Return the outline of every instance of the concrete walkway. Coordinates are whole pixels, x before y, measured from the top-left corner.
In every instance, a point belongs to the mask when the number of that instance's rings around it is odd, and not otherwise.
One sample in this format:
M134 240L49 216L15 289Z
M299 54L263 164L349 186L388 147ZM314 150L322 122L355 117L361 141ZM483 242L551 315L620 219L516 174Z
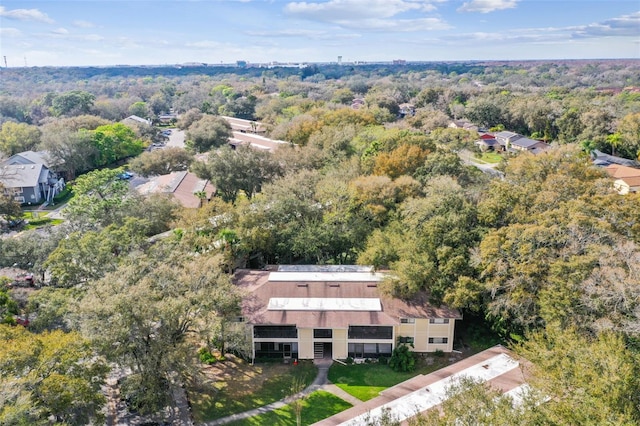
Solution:
M314 364L318 367L318 373L312 384L299 393L288 397L276 402L255 409L232 415L205 423L203 425L210 426L223 425L235 421L248 418L284 407L293 401L308 395L318 390L323 390L331 393L355 406L363 402L334 385L329 383L327 376L329 368L333 361L325 359L320 360L314 360Z

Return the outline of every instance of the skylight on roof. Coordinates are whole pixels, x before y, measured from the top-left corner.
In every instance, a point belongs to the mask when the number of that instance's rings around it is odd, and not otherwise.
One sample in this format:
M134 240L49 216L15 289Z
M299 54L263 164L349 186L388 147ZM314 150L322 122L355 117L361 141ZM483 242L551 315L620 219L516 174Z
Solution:
M278 265L278 272L373 272L373 266L351 265Z
M303 282L376 282L382 281L384 275L380 273L368 272L271 272L269 275L269 281L275 281L290 282L294 281Z
M296 298L274 297L269 299L268 310L301 311L382 311L381 303L379 298Z

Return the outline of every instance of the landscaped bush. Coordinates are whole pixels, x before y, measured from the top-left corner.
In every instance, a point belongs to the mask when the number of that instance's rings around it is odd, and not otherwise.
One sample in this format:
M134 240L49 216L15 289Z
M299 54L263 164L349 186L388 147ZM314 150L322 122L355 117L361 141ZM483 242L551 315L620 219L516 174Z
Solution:
M389 360L388 364L394 371L401 372L411 372L415 369L416 359L415 354L409 350L409 346L404 344L400 344L394 349L391 357Z
M215 363L219 360L218 359L215 355L212 354L208 348L204 347L202 347L198 352L200 361L203 363L210 365Z
M67 185L62 191L55 196L54 197L53 202L54 200L54 204L58 204L62 202L67 201L72 195L72 190L70 185Z

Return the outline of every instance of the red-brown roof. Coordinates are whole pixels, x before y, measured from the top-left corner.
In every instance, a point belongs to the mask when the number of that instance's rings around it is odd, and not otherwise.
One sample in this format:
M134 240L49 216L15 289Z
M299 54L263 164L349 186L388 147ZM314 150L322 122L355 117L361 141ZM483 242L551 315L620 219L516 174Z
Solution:
M198 178L195 174L185 171L178 171L165 175L157 176L153 178L148 182L136 188L141 194L162 193L170 194L183 206L189 208L195 208L200 207L201 199L195 194L202 191L206 194L205 198L210 199L216 190L209 181Z
M316 281L269 281L269 271L241 270L234 275L236 284L246 290L248 295L243 302L243 315L249 324L287 324L307 328L345 328L351 325L398 325L400 318L461 318L460 313L456 310L445 307L434 307L428 301L427 295L423 293L410 301L406 301L381 294L375 281L354 282ZM269 299L276 297L301 298L357 298L380 298L383 311L307 310L303 311L289 310L267 310Z
M640 169L635 168L616 164L612 164L605 168L606 172L613 178L625 178L640 177Z
M492 387L504 393L514 389L527 382L529 361L518 358L514 353L503 347L498 345L427 375L420 375L385 390L381 392L379 396L314 424L314 426L336 426L350 421L355 418L393 401L404 397L418 390L459 373L470 367L483 363L494 357L505 354L519 362L521 368L515 368L488 381Z

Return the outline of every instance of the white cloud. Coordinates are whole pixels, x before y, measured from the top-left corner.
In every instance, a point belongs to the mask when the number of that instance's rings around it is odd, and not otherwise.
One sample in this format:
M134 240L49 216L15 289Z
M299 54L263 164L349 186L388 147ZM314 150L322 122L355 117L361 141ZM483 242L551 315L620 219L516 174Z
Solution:
M53 23L54 21L45 14L37 9L18 9L8 10L4 7L0 6L0 16L4 17L8 19L12 19L24 21L36 21L46 23Z
M65 35L69 34L69 31L67 29L60 27L62 28L56 28L58 29L51 30L51 33L58 35Z
M372 31L391 31L398 32L421 31L439 29L447 29L451 27L439 18L427 18L401 19L399 15L409 12L416 13L433 11L437 6L433 5L447 0L330 0L326 2L292 2L286 5L284 10L287 14L309 20L335 24L343 28Z
M472 0L469 2L465 2L461 7L457 9L460 12L473 12L488 13L493 11L506 9L515 8L518 0Z
M348 21L337 21L337 23L345 27L373 31L405 32L424 31L442 30L452 28L449 24L437 18L424 18L420 19L367 19L356 22Z
M334 22L338 20L355 20L377 18L389 18L401 13L412 11L426 11L434 9L433 2L420 0L416 1L406 0L330 0L327 2L291 2L285 6L284 11L289 14L298 16L309 19L327 22Z
M635 37L640 36L640 11L628 15L624 15L619 17L606 20L599 23L594 23L581 27L575 28L574 37L591 37L614 36L630 36Z
M22 33L21 31L15 28L0 28L0 37L7 37L14 38L19 37L23 34Z
M74 26L81 28L94 28L95 26L95 24L91 22L83 20L75 20L73 23Z

